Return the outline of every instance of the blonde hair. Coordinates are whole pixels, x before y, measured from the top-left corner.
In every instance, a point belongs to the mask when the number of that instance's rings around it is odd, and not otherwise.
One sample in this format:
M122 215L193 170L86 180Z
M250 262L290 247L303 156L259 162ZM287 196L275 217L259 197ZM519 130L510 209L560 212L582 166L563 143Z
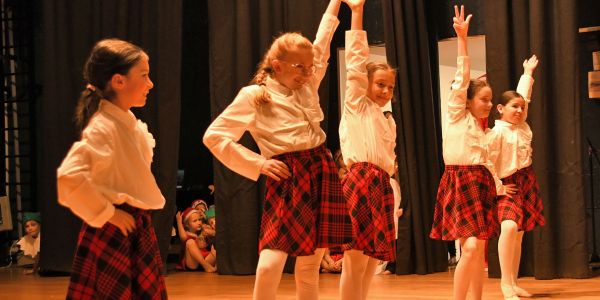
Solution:
M395 79L397 73L396 69L395 69L388 64L384 62L368 62L366 66L368 78L372 78L373 72L374 74L377 70L390 71L393 73Z
M313 45L308 39L301 34L296 32L289 33L284 33L274 39L270 47L264 55L262 60L259 64L256 72L250 84L256 84L262 87L262 93L258 95L255 99L256 104L266 103L270 102L270 97L265 87L266 81L268 76L272 76L274 73L272 65L272 61L276 59L281 59L287 55L288 53L297 49L312 49Z

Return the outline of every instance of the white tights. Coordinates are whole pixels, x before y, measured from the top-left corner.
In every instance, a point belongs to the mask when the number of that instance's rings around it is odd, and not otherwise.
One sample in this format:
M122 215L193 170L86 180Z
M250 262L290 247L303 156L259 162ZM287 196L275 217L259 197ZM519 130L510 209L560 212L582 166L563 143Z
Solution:
M276 299L277 290L288 254L279 250L269 249L265 249L261 251L256 271L256 276L253 297L254 300L272 300ZM319 269L321 261L325 251L325 248L317 248L314 255L306 256L300 256L296 258L295 271L296 293L296 298L300 300L307 300L318 299L318 291Z
M524 232L522 231L517 231L517 224L511 220L504 220L501 224L501 232L498 243L498 251L501 270L501 283L507 285L516 285L518 275L521 253L521 245Z
M378 260L364 254L363 251L355 250L348 250L344 252L343 263L340 285L340 295L342 300L364 300L367 296L369 287L374 275Z

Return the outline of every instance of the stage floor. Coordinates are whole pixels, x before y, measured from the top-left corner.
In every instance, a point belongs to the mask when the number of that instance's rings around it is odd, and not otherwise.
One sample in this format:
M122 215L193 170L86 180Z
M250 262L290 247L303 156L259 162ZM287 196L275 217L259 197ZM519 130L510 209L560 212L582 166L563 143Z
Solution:
M180 272L169 274L166 278L167 290L170 299L251 299L254 276L231 276L212 274L201 272ZM376 275L372 283L368 299L452 299L452 272L446 272L427 275ZM24 275L22 268L11 268L9 269L0 269L0 299L12 300L17 299L64 299L69 277L41 277L37 275ZM535 295L535 299L600 299L600 277L586 279L571 279L537 280L530 278L524 278L520 280L521 285ZM320 283L320 300L339 299L338 294L339 274L321 274ZM294 280L293 275L284 273L278 292L278 299L295 299ZM502 299L499 287L499 279L486 279L484 289L484 299Z

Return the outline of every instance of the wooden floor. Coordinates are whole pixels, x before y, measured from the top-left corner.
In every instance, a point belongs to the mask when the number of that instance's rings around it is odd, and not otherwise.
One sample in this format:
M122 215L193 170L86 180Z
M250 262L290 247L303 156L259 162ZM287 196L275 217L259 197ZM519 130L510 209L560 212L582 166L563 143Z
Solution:
M251 298L254 276L228 276L199 272L170 273L166 278L167 290L170 299L247 299ZM452 272L427 275L408 275L404 276L388 275L377 275L374 279L370 290L369 299L451 299L452 283ZM42 277L35 275L24 275L21 268L0 269L0 299L4 300L23 299L64 299L68 282L68 277ZM536 299L600 299L600 277L588 279L574 279L536 280L532 278L524 278L520 281L522 286L534 294ZM337 290L339 282L339 275L333 274L322 274L320 281L320 300L339 299ZM293 275L284 274L278 292L278 299L294 299L294 282ZM483 299L502 299L498 279L486 279Z

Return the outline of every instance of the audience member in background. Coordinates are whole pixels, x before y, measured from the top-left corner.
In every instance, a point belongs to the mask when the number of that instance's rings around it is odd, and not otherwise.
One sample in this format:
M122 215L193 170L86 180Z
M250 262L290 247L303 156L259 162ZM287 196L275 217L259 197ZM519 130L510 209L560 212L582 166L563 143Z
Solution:
M185 236L185 240L182 240L181 255L181 261L178 267L184 270L197 270L200 266L207 272L216 272L216 252L208 244L205 239L200 236L202 222L198 211L190 207L183 211L183 213L177 212L176 217L178 228Z
M23 272L26 274L32 274L37 272L39 259L40 248L40 244L41 218L39 213L33 212L24 212L23 223L26 231L26 235L21 238L17 243L22 251L24 256L33 260L33 269L27 269Z

